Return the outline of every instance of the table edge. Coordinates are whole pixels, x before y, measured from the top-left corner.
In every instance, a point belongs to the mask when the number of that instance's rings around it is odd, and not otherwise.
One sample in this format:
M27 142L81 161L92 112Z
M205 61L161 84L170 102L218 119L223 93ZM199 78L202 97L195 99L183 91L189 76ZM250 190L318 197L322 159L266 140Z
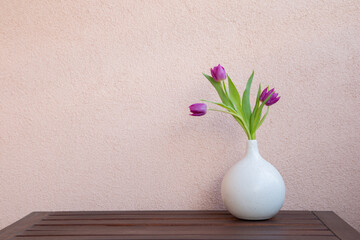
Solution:
M336 214L332 211L312 211L315 216L325 225L338 237L343 240L359 240L360 238L360 233L341 218Z
M360 233L355 229L347 223L332 211L321 211L291 210L284 210L281 212L298 212L310 212L316 216L324 225L338 237L343 240L356 240L360 239ZM49 211L43 212L33 212L27 215L19 220L8 226L0 230L0 240L12 238L16 236L20 232L28 228L34 224L34 223L39 221L53 212ZM197 210L199 211L206 212L206 210ZM194 210L187 210L190 212L194 212ZM220 209L219 212L226 211ZM173 210L167 210L170 211L175 211ZM88 211L82 211L85 212L90 212ZM123 212L122 210L118 212Z
M0 240L5 239L3 240L8 239L16 236L19 232L23 231L34 224L34 222L36 222L49 215L50 212L31 212L31 213L22 218L8 226L0 230Z

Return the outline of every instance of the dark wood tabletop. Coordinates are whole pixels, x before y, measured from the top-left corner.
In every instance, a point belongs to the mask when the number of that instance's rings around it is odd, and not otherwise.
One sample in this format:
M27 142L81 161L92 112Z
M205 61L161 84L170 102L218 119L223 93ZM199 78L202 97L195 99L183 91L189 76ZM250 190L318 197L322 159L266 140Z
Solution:
M89 212L34 212L0 231L0 240L89 240L144 239L172 239L183 240L187 239L206 240L224 239L271 240L334 240L338 239L351 240L360 240L359 233L334 213L330 211L282 211L270 220L260 221L246 221L237 219L225 211L93 211Z

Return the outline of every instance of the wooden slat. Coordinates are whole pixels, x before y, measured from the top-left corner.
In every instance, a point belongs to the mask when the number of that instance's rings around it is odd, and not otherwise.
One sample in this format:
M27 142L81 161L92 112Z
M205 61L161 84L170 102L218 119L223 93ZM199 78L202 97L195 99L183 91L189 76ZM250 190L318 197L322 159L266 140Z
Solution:
M53 236L21 237L17 237L13 240L170 240L168 239L175 240L340 240L334 236L279 236L275 235L271 236L249 236L227 235L222 236L210 235L154 235L150 236L132 235L126 236L75 236Z
M152 224L140 225L93 225L85 225L81 224L73 225L41 225L35 224L27 230L34 231L84 231L90 228L92 231L101 230L125 229L140 228L146 228L150 227L153 229L173 229L177 229L181 227L185 229L209 229L214 228L214 226L224 229L232 230L233 229L245 231L250 230L329 230L326 226L320 224L312 225L303 225L305 224L297 225L289 225L285 224L277 225L266 225L248 224L244 225L240 224L234 225L187 225L183 224L175 225L162 224L156 225Z
M61 216L78 215L131 215L143 215L141 216L148 215L170 215L168 214L175 215L228 215L230 214L226 211L222 210L193 210L195 211L189 210L151 210L137 211L133 210L135 211L59 211L51 213L50 215L54 216L58 216L63 215Z
M142 215L140 216L149 215L170 215L168 214L175 215L223 215L232 216L228 211L220 210L146 210L144 211L62 211L52 212L48 214L51 216L59 216L82 215ZM284 211L280 211L276 216L288 215L313 216L313 214L311 211L295 210L286 210Z
M168 234L179 235L196 234L219 235L219 236L226 235L283 235L294 236L298 235L307 236L331 236L335 235L331 231L325 230L318 230L296 229L294 230L290 228L280 229L275 228L267 229L260 228L254 229L247 228L243 229L236 227L233 228L229 227L188 227L184 226L178 227L158 227L154 226L144 227L112 227L106 228L105 226L100 228L90 228L78 230L65 230L53 231L49 230L39 231L33 231L31 230L23 232L20 236L41 236L45 235L56 236L90 236L94 235L103 236L132 235L159 235Z
M333 212L329 211L314 211L314 214L336 235L341 239L344 240L360 240L360 234L353 228Z
M180 220L183 219L194 219L203 220L212 219L216 219L220 221L223 219L237 219L227 212L222 211L212 214L205 213L192 214L180 212L175 212L170 214L161 212L157 213L153 213L149 212L145 214L134 214L126 212L122 213L116 213L108 214L104 213L88 214L60 214L54 213L49 215L45 220L105 220L122 219L126 220L137 219L151 219L155 220L169 219L167 220L176 219ZM309 219L318 219L310 212L303 212L303 214L297 212L295 213L291 213L281 212L273 218L266 221L277 221L281 219L287 220L296 219L308 220Z
M177 240L237 240L340 240L336 237L332 236L225 236L203 235L188 235L184 236L168 235L162 235L160 236L154 235L152 236L101 236L102 237L96 236L78 236L74 237L70 236L54 236L32 237L17 237L13 240L170 240L168 239Z
M94 220L47 220L45 219L34 225L39 226L66 225L113 225L122 226L145 225L187 225L191 226L196 225L209 225L213 226L230 225L239 225L246 226L255 224L251 221L242 221L235 218L233 219L172 219L118 219L104 220L100 219ZM301 219L278 219L280 220L256 221L256 224L260 226L274 226L286 224L289 225L319 225L324 226L322 222L317 219L309 219L305 220Z

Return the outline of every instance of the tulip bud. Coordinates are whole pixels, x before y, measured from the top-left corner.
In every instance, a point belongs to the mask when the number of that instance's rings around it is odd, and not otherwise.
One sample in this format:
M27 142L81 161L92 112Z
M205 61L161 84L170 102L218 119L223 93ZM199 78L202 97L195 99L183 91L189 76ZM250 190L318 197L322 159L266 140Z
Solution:
M274 88L269 91L268 92L268 87L264 89L259 98L260 98L259 100L263 102L271 95L270 99L265 103L265 105L270 106L276 103L280 98L280 95L278 98L278 93L276 93L274 92Z
M216 65L215 67L211 69L211 74L213 78L216 82L219 82L226 79L227 76L224 68L219 64L216 68Z
M207 110L207 105L203 103L196 103L189 106L189 108L192 114L189 115L193 116L202 116L206 114Z

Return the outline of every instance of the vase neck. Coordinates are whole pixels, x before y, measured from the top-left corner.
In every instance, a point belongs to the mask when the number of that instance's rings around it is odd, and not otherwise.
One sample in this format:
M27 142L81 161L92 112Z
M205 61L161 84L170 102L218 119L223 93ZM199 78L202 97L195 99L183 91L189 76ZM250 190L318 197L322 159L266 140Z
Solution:
M257 140L248 140L247 145L247 151L246 155L247 157L251 157L256 159L260 157L261 158L260 154L259 153Z

